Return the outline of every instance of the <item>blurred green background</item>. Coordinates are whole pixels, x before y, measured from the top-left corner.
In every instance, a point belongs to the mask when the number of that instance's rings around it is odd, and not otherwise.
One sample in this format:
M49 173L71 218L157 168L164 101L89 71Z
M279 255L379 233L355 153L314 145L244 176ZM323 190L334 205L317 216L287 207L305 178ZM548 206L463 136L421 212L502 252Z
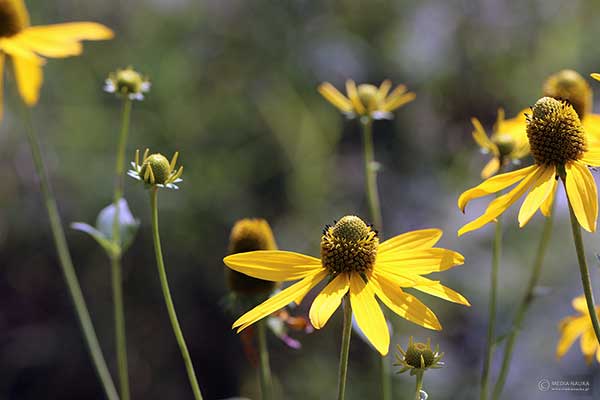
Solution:
M455 230L480 213L487 201L475 203L464 217L455 206L458 194L479 182L479 171L486 161L471 139L470 117L476 116L490 129L499 106L510 116L537 100L545 77L564 68L574 68L585 76L600 71L600 6L593 0L330 1L154 0L106 1L62 0L29 3L33 25L86 19L105 23L118 33L114 41L87 44L83 57L48 61L40 104L33 112L65 224L74 221L93 222L98 211L112 201L113 168L120 117L120 101L101 90L108 72L131 64L151 78L153 86L145 101L134 105L128 155L145 146L168 155L179 149L185 170L180 192L162 191L159 200L163 247L174 299L206 400L239 396L257 398L256 371L245 358L238 336L229 328L234 318L223 310L222 299L227 295L222 258L226 253L229 231L236 218L263 217L270 221L280 248L317 255L322 226L346 214L367 215L363 186L361 139L356 121L346 120L315 91L318 84L326 80L341 88L346 78L378 84L385 78L408 85L418 98L395 113L394 121L375 122L376 157L384 166L379 178L386 235L427 227L441 227L446 233L439 245L465 254L465 265L434 277L470 298L471 309L426 296L420 296L437 314L445 330L434 333L395 317L393 343L407 344L410 334L423 341L429 336L445 353L446 368L425 374L425 389L433 399L469 399L477 396L487 321L491 227L456 238ZM104 398L85 348L57 261L17 106L13 81L6 84L5 115L0 132L0 399L100 399ZM160 291L152 247L147 193L142 186L127 178L126 195L134 215L142 220L139 236L124 258L126 319L133 398L146 399L183 399L192 397ZM599 365L586 366L577 343L562 361L554 359L558 321L572 312L569 301L582 291L561 189L556 224L543 273L542 285L517 345L504 397L522 399L569 399L569 393L551 394L538 391L538 379L588 378L600 397ZM302 338L303 350L291 350L271 336L271 357L280 399L330 399L335 397L341 316L339 311L324 329ZM89 237L69 229L68 238L83 289L107 360L114 374L115 366L109 262L102 251ZM500 296L499 335L507 332L527 279L543 221L539 215L519 231L513 209L506 218ZM351 345L348 399L378 399L377 354L355 335ZM415 378L394 374L394 399L410 398ZM600 290L600 278L593 254L600 249L598 235L586 235L593 282ZM295 313L307 313L308 300ZM597 93L600 83L589 82Z

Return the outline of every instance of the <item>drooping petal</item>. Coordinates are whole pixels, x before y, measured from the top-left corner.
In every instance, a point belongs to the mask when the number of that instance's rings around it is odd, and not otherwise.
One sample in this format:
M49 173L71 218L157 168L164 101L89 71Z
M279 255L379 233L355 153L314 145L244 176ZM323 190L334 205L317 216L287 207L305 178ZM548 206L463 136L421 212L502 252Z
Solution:
M303 296L327 276L327 272L325 270L309 275L300 281L283 290L274 296L254 308L243 315L234 322L232 328L237 328L238 333L259 320L284 307L292 302L299 296Z
M598 345L597 339L594 332L591 327L585 331L581 337L580 344L581 350L585 358L587 364L591 364L597 349Z
M358 325L371 343L381 355L386 356L389 350L390 336L386 320L380 307L375 297L373 285L365 283L359 275L354 273L350 277L350 299L353 313Z
M51 39L41 35L32 34L27 30L26 30L12 37L12 40L17 42L20 46L47 57L59 58L62 57L67 57L81 54L82 50L82 44L76 41L59 41Z
M561 336L557 344L556 353L557 358L561 358L566 353L573 343L584 331L589 320L589 316L584 316L580 317L568 317L562 320L559 324Z
M586 152L582 155L581 161L588 165L593 166L600 166L600 137L596 140L588 140L587 145Z
M495 156L499 156L499 151L497 146L493 143L487 135L482 125L478 119L473 117L471 121L475 129L472 133L473 138L475 141L481 148L490 152Z
M500 167L500 160L498 157L494 156L484 167L481 172L481 175L482 179L487 179L489 178L498 172Z
M464 263L464 258L461 254L454 251L441 248L430 248L428 249L423 249L392 252L388 252L377 257L375 269L390 270L388 269L399 270L408 273L421 275L445 270Z
M250 252L233 254L224 258L224 263L230 268L234 270L256 278L278 282L283 281L298 280L317 271L323 270L320 259L292 252L276 250L262 250Z
M321 84L318 88L318 92L328 101L340 110L344 112L352 112L353 108L352 104L348 98L347 98L332 85L327 82Z
M582 122L588 143L591 142L596 142L596 143L600 142L600 115L591 113L586 113L585 117L583 118Z
M459 304L470 306L470 302L461 294L445 286L440 283L435 281L431 281L431 282L425 285L417 285L413 288L422 292Z
M551 196L556 183L556 167L552 165L545 168L533 185L530 191L526 196L518 215L519 226L521 227L525 226L549 196Z
M443 234L442 230L433 228L435 229L425 229L408 232L396 236L385 241L379 245L378 252L378 256L380 257L388 252L401 251L417 249L431 248L433 246L437 243Z
M462 193L458 200L458 207L464 212L465 207L471 200L491 194L495 193L512 185L528 176L538 168L537 164L511 172L497 175L483 182L479 185Z
M12 57L18 90L22 98L27 105L32 106L36 104L39 98L39 94L43 79L42 67L36 62L26 58L16 57Z
M552 187L550 193L546 199L542 204L540 208L541 213L546 217L550 216L552 212L552 208L557 189L557 184L558 180L556 178L553 180Z
M580 162L576 161L565 164L566 176L566 188L568 199L571 205L579 223L586 231L593 232L596 230L596 225L598 213L598 201L596 184L592 175L586 165Z
M356 113L361 114L365 114L365 108L362 103L359 97L357 88L355 82L352 80L346 80L346 88L347 94L353 106Z
M483 215L462 227L458 232L458 237L466 233L480 228L486 224L492 221L500 215L522 196L526 192L541 173L543 169L535 165L535 169L525 168L531 172L513 189L509 192L497 198L490 203Z
M33 26L26 29L29 34L44 37L49 40L66 42L69 41L94 40L107 40L114 37L114 32L105 26L101 24L93 22L70 22L67 23Z
M382 274L374 274L370 281L377 295L386 306L401 317L426 328L436 330L441 330L442 328L435 314L417 298L405 292L394 284Z
M571 304L573 308L582 314L587 315L588 313L587 301L584 295L582 295L573 299Z
M322 329L331 316L339 306L344 296L348 291L350 286L349 278L347 273L341 273L328 284L316 297L311 306L309 314L310 320L312 324L316 329Z
M26 59L32 62L36 62L40 65L44 65L44 60L27 48L21 45L16 41L11 38L0 38L0 50L13 57L18 58Z

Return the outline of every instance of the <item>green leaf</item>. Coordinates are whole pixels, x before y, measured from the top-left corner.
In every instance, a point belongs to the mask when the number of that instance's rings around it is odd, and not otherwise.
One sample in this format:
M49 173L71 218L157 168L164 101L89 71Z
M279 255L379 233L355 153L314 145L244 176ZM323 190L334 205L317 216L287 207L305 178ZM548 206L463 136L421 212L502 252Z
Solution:
M130 246L132 244L141 222L133 216L125 199L121 198L118 203L119 211L120 244L118 243L122 252L126 251ZM115 209L114 204L111 204L102 209L98 215L96 222L96 227L108 240L113 241L113 227L115 215Z
M70 225L72 229L80 231L86 233L96 240L100 245L107 253L110 258L117 250L118 250L110 240L104 236L104 234L88 224L80 222L75 222Z

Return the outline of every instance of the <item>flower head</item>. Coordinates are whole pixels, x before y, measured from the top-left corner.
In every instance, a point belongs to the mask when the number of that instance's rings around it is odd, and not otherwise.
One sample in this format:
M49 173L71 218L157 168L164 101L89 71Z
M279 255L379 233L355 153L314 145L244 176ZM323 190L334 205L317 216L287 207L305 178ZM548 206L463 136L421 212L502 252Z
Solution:
M412 288L460 304L469 305L467 299L453 290L423 276L433 272L439 272L464 263L463 255L450 250L433 247L443 234L441 230L431 229L409 232L389 239L380 244L376 232L356 216L346 216L325 229L321 241L321 259L286 251L257 251L230 255L223 260L229 268L257 278L274 281L300 281L290 286L240 317L233 325L239 332L293 301L299 304L308 292L323 280L328 280L327 284L313 302L309 314L312 325L317 329L322 328L341 303L342 299L348 295L356 321L367 338L382 355L388 354L390 337L385 318L376 299L378 298L392 310L403 318L427 328L439 330L441 326L435 314L415 297L405 292L401 288Z
M332 85L326 82L321 84L318 88L319 93L327 100L350 118L357 117L366 117L376 119L389 119L393 117L392 112L396 109L411 101L416 97L415 94L406 90L406 86L402 85L397 86L390 94L391 84L391 80L386 80L382 82L379 88L370 84L361 84L357 86L353 80L347 80L346 85L347 98Z
M130 66L124 69L119 69L115 72L111 72L105 82L104 90L109 93L115 93L118 95L127 97L131 100L136 100L140 101L144 99L144 94L150 90L151 84L148 78L143 76Z
M548 77L543 86L543 95L557 99L566 101L570 103L582 121L592 110L592 91L588 83L580 74L573 70L566 69L558 72Z
M492 155L492 159L486 164L481 173L482 178L486 179L497 173L501 166L512 161L516 162L529 154L529 145L525 131L526 123L525 111L522 111L515 117L506 121L503 109L498 109L497 120L493 128L492 135L488 137L485 130L480 122L477 118L472 118L472 123L475 129L473 132L473 137L483 151Z
M133 178L144 182L149 186L154 186L162 188L174 189L178 189L177 183L182 181L181 176L183 172L183 165L176 169L176 164L179 153L175 152L170 162L166 157L159 153L149 154L149 149L146 149L142 158L142 162L140 164L140 152L136 149L135 159L131 164L133 169L128 171L128 175Z
M81 40L105 40L113 37L113 32L105 26L90 22L79 22L37 26L30 26L29 16L23 0L0 0L0 79L6 57L10 57L13 63L17 85L20 95L27 105L32 106L38 102L40 88L43 80L42 67L45 61L42 57L60 58L78 55L82 52ZM1 91L0 93L0 120L2 116ZM2 88L2 81L0 80L0 92Z
M412 335L409 339L409 343L406 351L399 345L397 345L398 352L396 355L397 362L393 365L402 367L398 373L403 373L409 370L411 375L415 375L417 373L421 373L428 369L438 369L443 366L443 362L440 361L444 354L439 352L439 345L436 346L435 351L431 347L431 341L429 338L426 343L418 342L414 342Z
M536 102L527 118L527 134L535 164L515 171L495 176L460 195L457 206L464 212L467 203L474 199L498 192L519 182L517 186L505 194L498 197L490 203L483 215L459 229L458 235L477 229L494 220L526 193L525 199L520 209L518 217L520 227L524 226L533 216L538 209L547 217L550 213L556 190L558 177L562 179L565 185L567 196L579 223L587 231L594 232L596 228L598 209L597 189L594 179L587 166L600 166L600 144L592 140L588 140L578 115L569 103L545 96Z
M588 309L585 297L582 295L572 300L572 305L575 310L578 311L579 315L569 316L561 320L559 324L559 329L561 336L557 345L556 352L557 358L562 358L579 336L580 340L581 349L587 364L591 364L595 354L595 357L600 364L600 346L597 341ZM600 317L600 306L596 306L596 312Z

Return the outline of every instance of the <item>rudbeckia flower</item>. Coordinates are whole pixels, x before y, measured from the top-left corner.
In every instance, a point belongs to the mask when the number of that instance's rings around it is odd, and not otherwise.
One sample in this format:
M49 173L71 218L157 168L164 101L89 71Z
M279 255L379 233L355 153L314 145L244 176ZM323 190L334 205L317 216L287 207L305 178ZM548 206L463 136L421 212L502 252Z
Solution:
M42 67L45 60L41 57L59 58L79 55L82 51L81 40L105 40L113 37L113 32L103 25L90 22L80 22L35 26L30 26L29 16L23 0L0 0L0 120L2 116L2 74L6 56L10 58L13 63L18 90L22 98L27 105L32 106L38 102L40 88L43 80Z
M357 86L353 80L346 80L346 87L347 97L345 96L332 85L327 82L321 84L318 88L319 93L327 100L350 118L358 117L369 117L375 119L388 119L392 118L392 111L413 100L416 96L413 92L407 92L406 85L398 85L390 94L390 90L392 85L390 80L386 80L382 82L379 88L370 84L361 84Z
M492 135L488 137L485 130L480 122L477 118L472 118L472 123L475 129L472 134L474 139L484 152L492 154L492 158L486 165L481 172L481 178L486 179L497 173L501 167L511 162L515 162L529 154L529 145L526 133L526 119L525 114L526 110L519 112L517 116L508 120L505 119L505 114L503 109L498 109L497 120L494 126Z
M440 272L464 263L463 255L450 250L433 247L443 234L439 229L429 229L410 232L394 237L379 244L378 233L356 216L346 216L332 226L326 226L321 241L321 259L286 251L259 251L230 255L223 260L229 268L256 278L274 281L300 281L290 286L240 317L232 326L239 332L272 313L292 302L300 303L308 292L322 281L327 279L327 284L313 302L309 314L310 321L316 329L322 329L347 294L357 323L367 338L382 355L388 354L390 338L385 318L378 302L377 297L393 311L405 319L430 329L440 330L441 326L435 314L415 297L405 292L400 288L412 288L455 303L470 305L465 297L435 281L421 276L434 272Z
M557 358L562 358L578 337L581 337L580 341L581 349L587 363L591 363L595 354L598 363L600 363L600 346L596 338L587 306L585 297L582 295L572 300L572 305L575 310L579 312L579 315L566 317L559 324L559 329L561 336L557 345L556 352ZM600 317L600 306L596 306L596 314Z
M490 203L483 215L462 227L458 232L459 236L467 232L478 229L495 219L526 193L525 199L520 209L518 219L520 227L524 226L532 217L538 209L546 216L550 214L559 176L564 181L568 198L579 224L590 233L595 231L598 212L597 188L593 177L587 166L600 166L600 144L591 140L587 140L584 129L576 112L570 104L548 97L543 97L537 101L527 119L527 134L535 164L515 171L494 176L474 188L467 190L458 198L458 206L463 212L468 202L474 199L498 192L517 183L519 184L507 193L498 197Z

